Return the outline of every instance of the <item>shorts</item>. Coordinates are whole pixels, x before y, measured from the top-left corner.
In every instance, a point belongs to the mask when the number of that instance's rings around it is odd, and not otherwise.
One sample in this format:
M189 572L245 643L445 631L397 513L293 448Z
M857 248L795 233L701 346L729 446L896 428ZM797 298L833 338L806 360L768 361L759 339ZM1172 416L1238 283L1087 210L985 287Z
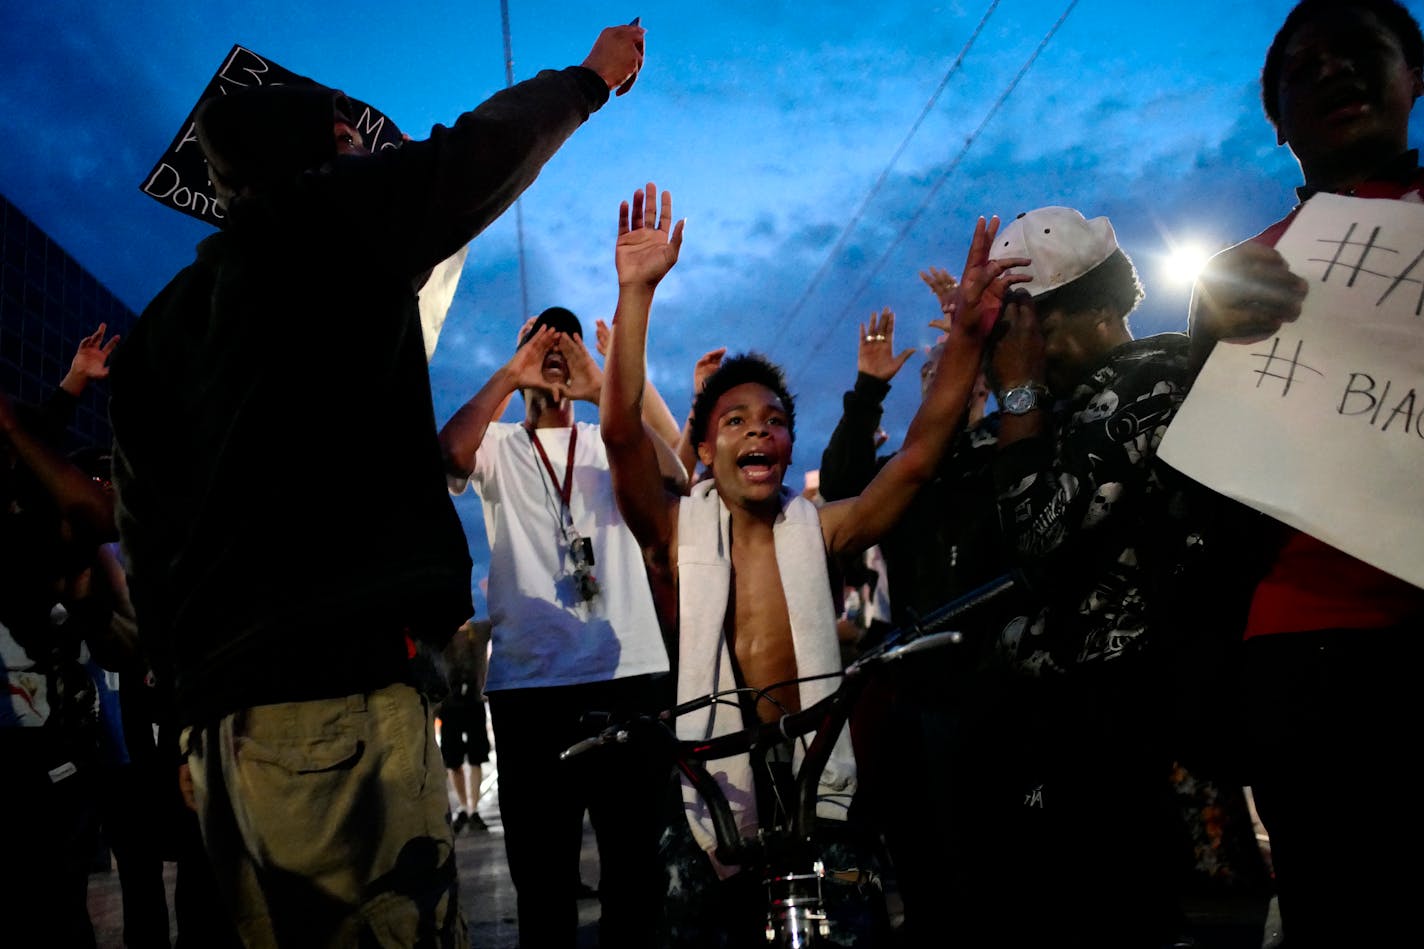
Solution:
M441 731L440 752L446 768L450 770L459 770L467 759L473 765L481 765L488 762L491 749L486 724L485 702L480 698L469 700L447 700L440 709Z

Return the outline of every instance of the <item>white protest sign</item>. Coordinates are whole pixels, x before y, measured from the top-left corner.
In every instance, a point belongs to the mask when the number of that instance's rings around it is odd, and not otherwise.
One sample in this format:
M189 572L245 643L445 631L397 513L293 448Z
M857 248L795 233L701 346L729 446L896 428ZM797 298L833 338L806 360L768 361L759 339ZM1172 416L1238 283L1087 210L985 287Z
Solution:
M1424 206L1403 201L1358 199L1320 193L1307 202L1276 246L1292 270L1310 283L1300 318L1263 342L1217 344L1159 448L1159 457L1200 482L1417 586L1424 586L1424 372Z
M469 247L466 245L433 269L419 293L418 303L427 361L432 359L465 262Z

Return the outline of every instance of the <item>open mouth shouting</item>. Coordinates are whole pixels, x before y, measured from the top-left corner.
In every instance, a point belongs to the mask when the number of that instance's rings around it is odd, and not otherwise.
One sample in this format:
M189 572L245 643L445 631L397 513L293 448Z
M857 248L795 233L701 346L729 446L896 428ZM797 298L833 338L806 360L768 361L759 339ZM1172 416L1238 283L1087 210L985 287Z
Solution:
M747 480L753 483L761 483L775 480L778 476L777 464L769 453L754 449L737 456L737 465Z
M569 366L563 354L556 349L550 349L545 355L541 366L541 370L545 377L555 381L565 382L569 374Z

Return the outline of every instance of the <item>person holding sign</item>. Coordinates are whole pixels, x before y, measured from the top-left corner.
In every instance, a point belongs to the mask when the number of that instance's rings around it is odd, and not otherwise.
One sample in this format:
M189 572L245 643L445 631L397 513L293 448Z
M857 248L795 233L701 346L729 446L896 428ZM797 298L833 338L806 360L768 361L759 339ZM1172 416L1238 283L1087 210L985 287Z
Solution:
M224 225L146 309L116 358L111 377L118 515L143 636L160 674L173 680L206 848L244 942L248 945L465 945L444 779L428 699L412 685L413 638L441 646L473 612L467 542L446 490L416 299L424 274L487 227L531 184L548 158L643 64L643 29L620 25L604 30L581 66L541 73L504 91L422 140L371 153L357 130L345 95L319 86L252 87L211 99L198 113L195 130L226 211Z
M1390 803L1413 785L1411 754L1421 723L1416 684L1424 647L1424 590L1309 536L1262 517L1255 529L1264 567L1254 580L1243 648L1249 781L1270 839L1284 933L1292 946L1386 945L1398 936L1391 907L1408 906L1420 883L1416 854L1424 840L1418 808ZM1418 203L1424 200L1424 173L1408 143L1409 114L1423 89L1424 43L1417 20L1395 0L1304 0L1290 12L1267 52L1261 79L1264 108L1281 144L1289 145L1303 172L1302 202L1318 192ZM1308 287L1274 248L1300 211L1299 205L1288 217L1210 261L1194 293L1191 322L1195 362L1201 364L1218 340L1267 337L1300 315ZM1361 825L1361 813L1377 814L1380 826Z

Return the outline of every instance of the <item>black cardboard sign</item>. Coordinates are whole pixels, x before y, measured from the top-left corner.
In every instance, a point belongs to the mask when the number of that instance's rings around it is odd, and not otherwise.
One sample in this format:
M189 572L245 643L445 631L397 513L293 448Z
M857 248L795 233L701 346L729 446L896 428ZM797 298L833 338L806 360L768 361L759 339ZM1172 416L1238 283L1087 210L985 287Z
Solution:
M269 85L319 85L313 80L295 73L240 45L234 45L189 113L177 135L140 186L143 192L166 206L218 226L224 217L215 200L213 188L208 178L207 165L196 137L194 119L199 107L209 99L239 88ZM398 147L404 139L395 123L376 109L356 99L350 99L357 115L356 127L372 151Z

